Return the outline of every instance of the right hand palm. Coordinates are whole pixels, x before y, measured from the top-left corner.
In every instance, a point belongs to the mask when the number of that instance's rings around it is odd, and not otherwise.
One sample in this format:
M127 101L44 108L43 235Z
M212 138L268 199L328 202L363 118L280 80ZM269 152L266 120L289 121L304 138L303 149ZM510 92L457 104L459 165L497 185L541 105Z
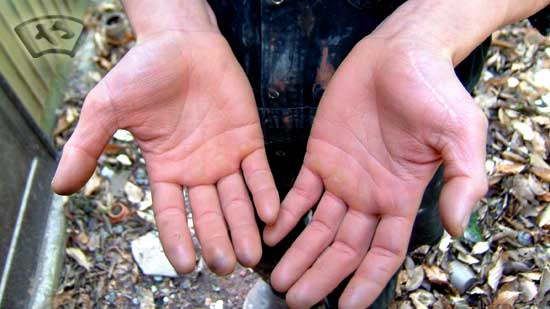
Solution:
M235 253L240 262L247 266L255 265L261 257L261 243L247 189L251 192L260 218L266 222L273 222L277 215L279 199L266 158L261 128L252 92L245 75L224 38L218 33L204 33L166 32L144 42L139 42L121 61L87 96L77 128L65 147L53 184L54 191L63 194L73 193L83 186L94 171L98 157L116 129L123 128L132 132L143 153L149 174L157 223L166 255L179 273L191 271L195 264L194 252L188 228L182 194L183 187L188 186L195 227L207 263L216 273L225 274L232 270L235 263ZM231 232L232 246L224 221L228 223Z

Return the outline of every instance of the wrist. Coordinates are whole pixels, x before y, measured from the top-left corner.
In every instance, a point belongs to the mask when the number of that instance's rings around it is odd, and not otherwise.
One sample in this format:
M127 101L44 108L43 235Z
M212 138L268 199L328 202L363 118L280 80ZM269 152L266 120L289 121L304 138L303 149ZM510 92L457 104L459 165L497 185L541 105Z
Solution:
M162 32L170 31L191 32L219 32L214 14L206 0L173 0L167 1L145 0L122 0L123 4L130 21L138 40Z
M475 0L453 1L429 0L410 0L400 7L373 32L370 36L422 42L427 44L450 58L455 66L459 63L474 49L496 30L503 26L530 16L550 3L550 0L491 0L481 1Z

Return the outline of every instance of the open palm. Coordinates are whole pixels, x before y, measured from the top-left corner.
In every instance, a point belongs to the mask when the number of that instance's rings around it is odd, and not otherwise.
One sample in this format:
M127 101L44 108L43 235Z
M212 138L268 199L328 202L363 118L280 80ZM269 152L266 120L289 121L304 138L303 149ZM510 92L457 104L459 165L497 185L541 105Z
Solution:
M122 127L133 133L144 155L150 180L156 217L162 243L167 256L178 272L190 272L195 266L195 256L187 223L182 193L183 187L188 187L195 227L207 263L216 273L225 274L233 270L236 258L245 265L253 267L261 258L261 242L247 188L251 191L259 217L266 222L273 222L277 215L279 199L266 158L262 133L251 87L225 39L218 33L202 32L188 33L173 31L160 34L136 45L121 61L87 96L77 128L65 147L53 184L55 192L66 194L76 191L86 182L95 169L97 159L115 130ZM231 241L227 231L225 221L229 226Z
M302 169L293 187L284 200L276 224L267 227L264 233L265 242L272 245L280 241L308 210L317 205L312 221L292 246L275 269L271 277L274 288L280 291L288 291L287 300L291 306L300 308L313 305L334 289L342 280L355 271L354 276L340 300L341 307L365 307L371 304L401 264L405 255L413 224L424 190L442 162L445 166L444 178L446 183L441 194L440 208L444 226L454 235L461 234L472 207L485 192L487 185L484 171L486 128L486 119L455 75L449 58L420 43L399 42L383 39L367 38L357 45L335 73L321 101L310 136Z

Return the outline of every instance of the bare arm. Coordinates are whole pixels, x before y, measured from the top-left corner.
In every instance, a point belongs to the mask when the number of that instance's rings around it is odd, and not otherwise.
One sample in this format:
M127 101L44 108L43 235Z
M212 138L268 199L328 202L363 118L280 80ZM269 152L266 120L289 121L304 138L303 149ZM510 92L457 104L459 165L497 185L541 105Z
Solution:
M495 0L479 1L475 0L453 1L429 0L409 0L381 24L373 34L375 36L409 38L413 40L428 41L439 47L451 56L455 65L459 63L477 46L493 32L501 27L531 16L550 4L549 0Z

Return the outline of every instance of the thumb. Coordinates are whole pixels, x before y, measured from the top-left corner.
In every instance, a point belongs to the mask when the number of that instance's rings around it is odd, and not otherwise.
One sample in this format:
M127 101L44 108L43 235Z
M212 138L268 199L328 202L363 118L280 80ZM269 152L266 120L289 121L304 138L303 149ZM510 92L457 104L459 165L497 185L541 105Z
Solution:
M469 102L463 102L470 105L467 112L460 116L459 125L451 130L454 131L446 137L441 149L444 167L444 178L445 182L439 201L441 218L444 226L449 233L455 237L461 236L468 224L470 215L475 205L487 192L488 183L485 168L486 155L487 119L481 110L475 104L468 93Z
M64 195L72 194L80 189L86 183L93 173L97 164L97 160L103 151L106 145L117 128L116 121L106 87L101 81L86 97L77 126L73 134L64 147L61 159L54 177L52 181L52 188L56 193Z

